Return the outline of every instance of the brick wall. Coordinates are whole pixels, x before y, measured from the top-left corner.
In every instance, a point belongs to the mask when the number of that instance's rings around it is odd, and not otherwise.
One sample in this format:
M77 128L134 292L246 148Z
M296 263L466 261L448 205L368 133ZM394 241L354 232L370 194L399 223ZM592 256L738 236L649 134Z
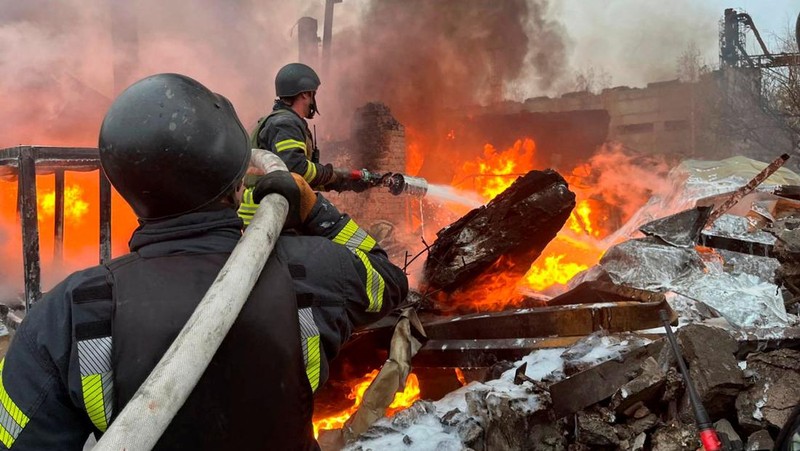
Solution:
M388 107L379 103L370 103L356 111L350 139L344 142L321 144L322 160L326 161L325 156L328 151L337 156L331 162L336 167L352 169L366 169L376 172L404 172L406 163L406 147L404 127L392 115ZM340 210L349 214L363 227L367 228L386 248L391 247L393 235L406 228L411 200L405 196L394 196L382 187L368 190L361 193L346 192L342 193L331 192L326 195Z

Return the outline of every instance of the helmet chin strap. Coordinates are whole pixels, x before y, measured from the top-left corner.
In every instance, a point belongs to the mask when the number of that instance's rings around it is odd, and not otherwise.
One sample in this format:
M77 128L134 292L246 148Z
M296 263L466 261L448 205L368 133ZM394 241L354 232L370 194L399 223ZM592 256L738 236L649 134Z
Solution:
M319 112L315 97L315 94L312 94L312 97L311 102L309 106L309 113L306 118L309 119L313 119L313 117L317 114L319 114Z

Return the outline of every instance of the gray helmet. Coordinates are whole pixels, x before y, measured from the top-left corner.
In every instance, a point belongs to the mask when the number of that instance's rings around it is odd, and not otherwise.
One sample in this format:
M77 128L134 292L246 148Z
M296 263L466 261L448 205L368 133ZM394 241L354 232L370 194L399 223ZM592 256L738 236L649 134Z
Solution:
M145 220L165 219L198 210L218 200L240 181L249 165L250 151L247 134L229 101L223 96L213 93L197 81L179 74L157 74L139 81L130 86L115 99L104 118L99 135L100 164L111 184L131 206L138 217Z
M282 67L278 72L275 79L276 97L291 97L304 92L316 91L321 83L320 79L314 70L310 67L301 63L291 63Z

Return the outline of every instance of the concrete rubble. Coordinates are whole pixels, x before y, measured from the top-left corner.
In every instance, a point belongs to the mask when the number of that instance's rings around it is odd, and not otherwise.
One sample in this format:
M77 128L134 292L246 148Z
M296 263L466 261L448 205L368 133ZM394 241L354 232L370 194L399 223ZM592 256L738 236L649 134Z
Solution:
M629 239L609 248L598 265L575 277L569 284L572 289L588 281L602 281L622 286L665 293L669 305L678 315L676 334L691 379L722 440L733 449L772 450L779 432L800 400L800 321L797 316L800 289L800 204L770 194L776 189L767 185L746 197L711 226L703 228L703 209L645 227L648 237ZM629 333L596 332L566 347L540 349L515 362L508 362L500 375L486 371L486 380L475 380L437 401L419 401L406 411L378 421L368 432L344 447L348 450L408 449L509 450L680 450L701 448L693 410L673 353L662 337L663 328ZM735 184L716 179L716 189L690 179L686 184L699 198L680 200L681 209L707 205L700 197L723 199ZM688 238L678 235L684 217L698 233Z

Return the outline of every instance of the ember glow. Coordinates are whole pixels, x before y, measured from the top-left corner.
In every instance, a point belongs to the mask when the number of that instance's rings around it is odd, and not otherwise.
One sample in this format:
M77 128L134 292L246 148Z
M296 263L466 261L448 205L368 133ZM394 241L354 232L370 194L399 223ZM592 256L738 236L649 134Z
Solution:
M374 370L362 377L349 382L351 390L347 398L353 400L352 406L338 413L321 418L314 418L313 422L314 434L318 438L320 430L330 430L342 428L350 417L357 411L362 402L365 393L368 387L377 376L380 371ZM420 391L419 381L416 375L412 373L408 375L403 392L396 393L393 401L387 410L386 415L390 416L399 411L408 407L419 399Z
M462 386L464 386L468 385L468 382L465 377L462 370L459 368L455 368L455 374L457 379Z

